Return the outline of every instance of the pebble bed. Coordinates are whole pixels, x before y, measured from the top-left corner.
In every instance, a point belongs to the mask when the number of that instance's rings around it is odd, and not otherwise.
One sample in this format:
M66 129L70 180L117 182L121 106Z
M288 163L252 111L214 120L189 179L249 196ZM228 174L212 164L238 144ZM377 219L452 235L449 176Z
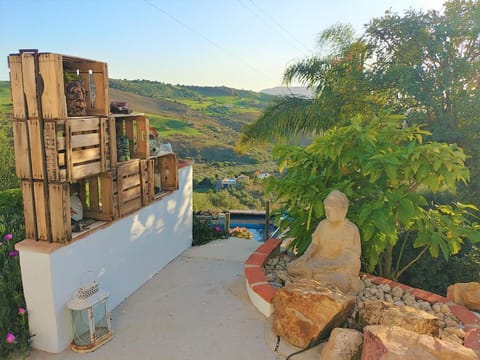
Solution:
M388 284L378 285L367 279L363 280L365 284L365 289L357 295L355 309L352 315L344 326L350 328L358 328L354 319L359 308L362 308L366 301L380 300L401 306L406 305L418 308L435 316L439 319L439 338L448 341L463 344L465 336L465 330L463 325L452 313L447 305L442 303L436 303L432 305L426 301L416 299L415 296L399 287L392 287ZM276 256L269 257L263 266L264 272L269 283L276 288L284 287L290 280L287 270L288 264L295 258L286 252L281 252Z

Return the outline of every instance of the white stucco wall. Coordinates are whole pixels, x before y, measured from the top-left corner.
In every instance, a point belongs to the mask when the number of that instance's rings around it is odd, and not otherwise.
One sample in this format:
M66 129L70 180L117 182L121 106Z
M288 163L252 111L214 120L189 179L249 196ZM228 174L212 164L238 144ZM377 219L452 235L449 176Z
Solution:
M89 236L62 246L55 244L25 242L16 245L19 250L22 279L29 317L30 332L34 335L32 344L34 348L55 353L61 352L71 343L73 336L70 313L65 304L79 287L93 280L97 281L102 288L110 293L108 304L110 310L114 308L183 251L192 245L192 165L179 169L179 190L174 192L129 216L114 222L110 226L94 232Z

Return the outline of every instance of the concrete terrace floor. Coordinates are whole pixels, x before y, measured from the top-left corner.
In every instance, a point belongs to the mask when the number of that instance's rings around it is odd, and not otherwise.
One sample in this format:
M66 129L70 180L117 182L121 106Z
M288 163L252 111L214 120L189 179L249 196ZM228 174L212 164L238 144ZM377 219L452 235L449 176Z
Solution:
M178 360L197 359L219 360L274 359L274 352L268 348L264 338L266 319L251 303L247 295L243 270L243 264L250 254L261 244L257 241L234 238L217 240L205 245L188 249L153 277L112 311L112 327L114 334L113 339L92 353L78 354L69 349L60 354L52 354L34 350L27 360L120 360L124 359L147 360Z

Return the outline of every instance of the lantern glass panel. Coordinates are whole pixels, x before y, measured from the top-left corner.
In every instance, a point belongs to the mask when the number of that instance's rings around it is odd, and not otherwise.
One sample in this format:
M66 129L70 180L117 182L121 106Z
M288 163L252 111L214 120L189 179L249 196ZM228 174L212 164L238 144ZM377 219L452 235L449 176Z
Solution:
M94 305L93 310L95 325L95 336L97 339L103 336L109 332L108 326L107 317L106 303L105 302Z
M92 344L91 338L89 321L88 308L83 310L73 310L72 313L73 328L74 334L74 341L75 345L82 346L86 346Z

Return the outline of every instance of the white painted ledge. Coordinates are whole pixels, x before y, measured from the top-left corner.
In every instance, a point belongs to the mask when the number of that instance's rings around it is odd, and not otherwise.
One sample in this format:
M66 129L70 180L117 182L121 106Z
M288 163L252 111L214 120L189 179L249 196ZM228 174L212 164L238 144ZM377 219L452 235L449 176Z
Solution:
M192 164L179 169L179 189L126 217L116 221L102 229L95 231L83 238L64 245L26 240L17 244L19 252L23 286L29 317L30 332L34 334L32 346L37 349L53 353L59 353L69 346L73 338L71 315L66 305L68 301L78 288L95 279L110 295L108 302L109 310L113 309L182 252L192 244Z

